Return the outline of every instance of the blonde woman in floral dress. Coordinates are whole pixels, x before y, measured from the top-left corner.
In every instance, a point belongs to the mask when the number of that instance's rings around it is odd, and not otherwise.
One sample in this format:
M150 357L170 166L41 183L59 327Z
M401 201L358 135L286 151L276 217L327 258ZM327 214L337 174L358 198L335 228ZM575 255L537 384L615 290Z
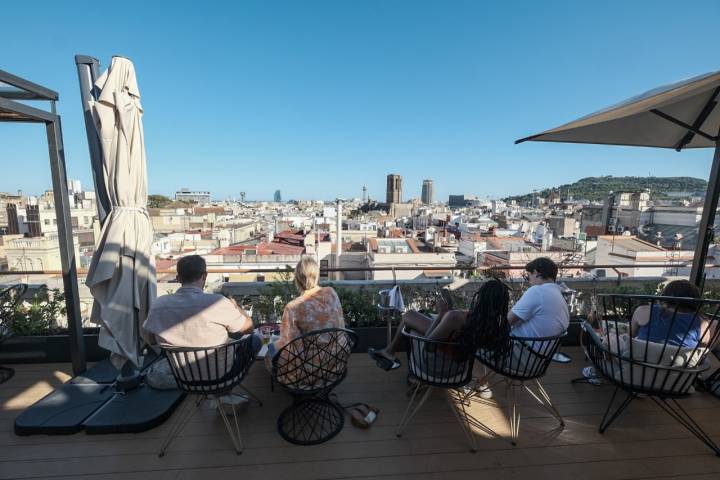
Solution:
M319 272L319 266L312 256L304 256L296 266L294 282L300 295L288 303L284 310L280 327L280 334L278 340L270 344L266 358L267 366L270 367L272 358L276 355L279 350L296 338L312 331L328 328L344 328L345 324L341 304L337 294L333 288L318 286Z

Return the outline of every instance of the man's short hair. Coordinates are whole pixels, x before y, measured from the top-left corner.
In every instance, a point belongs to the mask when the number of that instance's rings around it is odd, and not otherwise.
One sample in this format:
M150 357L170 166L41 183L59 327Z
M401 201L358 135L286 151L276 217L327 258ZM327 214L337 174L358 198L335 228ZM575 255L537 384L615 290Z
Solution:
M558 268L554 261L547 257L538 257L525 265L525 270L529 272L536 272L541 278L546 279L556 280L558 272Z
M206 262L200 255L190 255L181 258L178 262L176 267L177 271L177 278L180 283L189 283L194 282L202 278L202 277L207 271Z
M669 282L662 291L661 296L672 297L677 297L698 299L701 298L701 293L697 286L688 281L683 279ZM684 301L680 300L674 301L668 299L666 303L672 306L677 306L683 310L692 310L699 305L691 301Z

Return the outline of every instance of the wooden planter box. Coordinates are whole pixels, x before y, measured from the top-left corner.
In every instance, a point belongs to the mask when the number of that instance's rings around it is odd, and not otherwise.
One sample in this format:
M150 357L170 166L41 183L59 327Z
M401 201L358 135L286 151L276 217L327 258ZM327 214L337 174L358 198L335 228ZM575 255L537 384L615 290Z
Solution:
M0 344L0 364L29 363L43 363L70 362L69 335L53 335L51 336L17 336L9 338ZM87 361L93 362L106 359L110 352L98 346L98 334L83 334Z

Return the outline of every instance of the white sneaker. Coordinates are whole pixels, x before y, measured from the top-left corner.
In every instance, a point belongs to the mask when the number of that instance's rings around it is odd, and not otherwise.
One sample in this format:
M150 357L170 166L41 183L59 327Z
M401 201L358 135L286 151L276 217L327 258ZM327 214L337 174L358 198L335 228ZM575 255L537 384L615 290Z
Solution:
M473 393L483 399L487 400L492 399L493 395L492 391L487 384L479 385L474 379L473 382L463 387L463 391L467 394Z
M493 394L487 383L486 384L480 385L476 387L476 391L479 396L483 399L488 400L493 398Z

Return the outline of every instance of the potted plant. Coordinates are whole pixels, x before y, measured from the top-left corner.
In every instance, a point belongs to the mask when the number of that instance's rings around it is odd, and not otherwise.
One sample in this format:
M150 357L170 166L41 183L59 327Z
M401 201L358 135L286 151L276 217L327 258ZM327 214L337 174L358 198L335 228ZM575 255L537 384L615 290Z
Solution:
M35 292L29 300L24 300L17 305L12 313L10 324L12 336L5 341L0 348L0 363L29 363L66 362L70 361L68 329L62 325L61 321L66 314L64 293L57 289L49 290L43 286ZM98 335L98 328L85 328L84 333L86 359L90 361L97 361L107 357L109 353L97 345Z

